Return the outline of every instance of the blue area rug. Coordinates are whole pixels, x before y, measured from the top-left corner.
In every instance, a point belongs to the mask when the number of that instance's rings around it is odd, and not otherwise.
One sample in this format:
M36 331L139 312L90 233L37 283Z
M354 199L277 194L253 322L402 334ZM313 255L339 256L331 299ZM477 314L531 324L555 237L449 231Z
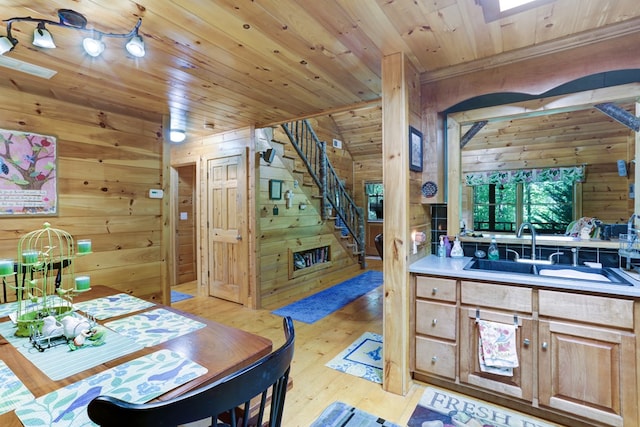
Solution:
M185 300L191 298L193 298L193 295L188 294L179 292L172 290L171 293L171 303L173 303Z
M295 320L305 323L312 324L381 285L383 282L383 273L379 271L370 270L325 290L301 300L280 308L271 313L284 317L289 316Z

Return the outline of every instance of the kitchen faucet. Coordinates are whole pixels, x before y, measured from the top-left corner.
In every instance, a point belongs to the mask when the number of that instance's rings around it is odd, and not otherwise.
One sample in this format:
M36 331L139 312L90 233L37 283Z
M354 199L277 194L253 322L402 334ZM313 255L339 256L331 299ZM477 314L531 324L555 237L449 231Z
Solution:
M536 258L536 233L535 229L531 223L529 222L525 222L520 225L520 226L516 234L517 239L518 238L522 237L522 233L524 228L527 227L529 228L531 235L531 260L535 260Z

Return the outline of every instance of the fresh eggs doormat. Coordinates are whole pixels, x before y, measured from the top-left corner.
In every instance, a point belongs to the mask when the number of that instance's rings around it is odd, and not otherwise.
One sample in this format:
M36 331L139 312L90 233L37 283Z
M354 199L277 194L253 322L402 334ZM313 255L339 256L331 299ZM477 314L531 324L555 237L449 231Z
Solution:
M408 423L408 427L546 427L558 427L560 426L524 414L516 412L459 394L431 387L427 387Z

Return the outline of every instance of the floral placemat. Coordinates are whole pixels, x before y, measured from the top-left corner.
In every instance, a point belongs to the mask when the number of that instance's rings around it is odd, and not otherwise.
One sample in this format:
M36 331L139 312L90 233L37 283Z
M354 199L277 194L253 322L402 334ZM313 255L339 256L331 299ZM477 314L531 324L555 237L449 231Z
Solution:
M102 320L139 311L152 306L156 304L150 302L125 293L121 293L114 295L95 299L74 304L77 309L99 320Z
M82 348L73 351L66 345L61 345L47 349L41 353L33 346L28 337L15 337L16 325L9 321L0 323L0 334L32 363L50 378L55 381L62 379L98 365L142 349L142 345L127 337L110 330L105 330L105 343L99 346Z
M206 326L205 324L162 308L146 312L108 322L104 325L118 333L136 341L139 344L145 347L150 347L189 333Z
M33 400L34 396L9 368L4 361L0 360L0 414L8 412L25 403Z
M90 420L87 413L87 407L90 401L100 395L107 395L134 403L145 403L206 373L207 369L175 352L168 350L160 350L97 374L53 392L47 394L21 406L15 412L25 426L96 426Z
M0 318L8 316L16 312L17 310L18 303L14 301L15 302L6 303L0 305ZM56 295L49 295L47 298L48 305L52 306L59 305L65 305L69 303ZM42 297L39 297L36 302L32 302L28 300L24 300L23 303L27 309L28 309L42 303Z

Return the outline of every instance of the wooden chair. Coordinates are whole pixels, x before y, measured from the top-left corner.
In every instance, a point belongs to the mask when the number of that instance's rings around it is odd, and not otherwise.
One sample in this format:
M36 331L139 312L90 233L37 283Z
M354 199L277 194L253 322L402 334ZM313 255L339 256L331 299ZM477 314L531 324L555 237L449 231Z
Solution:
M281 425L283 410L294 346L294 331L292 319L285 316L283 323L286 341L280 348L252 364L217 381L170 400L143 404L133 404L107 396L98 396L88 404L88 414L91 420L101 426L137 426L175 426L212 417L212 426L229 425L218 420L225 419L232 426L262 426L277 427ZM259 406L257 414L253 415L252 404L259 395ZM264 410L269 404L270 396L270 409L266 415Z

